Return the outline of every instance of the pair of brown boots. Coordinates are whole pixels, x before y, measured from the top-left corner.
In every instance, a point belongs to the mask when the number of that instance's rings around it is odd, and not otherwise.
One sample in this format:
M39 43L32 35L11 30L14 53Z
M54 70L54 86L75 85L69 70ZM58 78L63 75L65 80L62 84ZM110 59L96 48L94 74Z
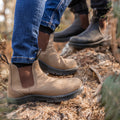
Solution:
M46 51L42 51L39 55L37 60L32 64L31 71L33 72L31 72L34 82L33 80L33 85L29 87L23 87L22 82L21 84L21 79L18 68L13 64L10 64L10 72L8 86L8 90L7 97L8 103L16 104L20 104L28 102L40 101L51 102L60 102L75 97L79 90L81 83L80 79L76 78L63 78L63 79L51 77L47 76L44 72L45 72L56 75L67 75L75 73L78 67L74 59L65 59L58 55L56 51L53 47L52 44L49 43L47 47Z

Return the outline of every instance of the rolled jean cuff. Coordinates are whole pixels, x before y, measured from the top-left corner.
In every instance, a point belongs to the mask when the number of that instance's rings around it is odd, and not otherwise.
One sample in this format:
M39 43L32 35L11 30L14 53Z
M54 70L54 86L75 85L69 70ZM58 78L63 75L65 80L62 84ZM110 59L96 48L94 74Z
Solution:
M12 63L18 63L31 64L36 60L36 57L29 57L17 56L13 57L15 56L13 56L11 60Z
M58 25L53 24L53 23L42 20L41 23L40 27L41 25L43 27L44 25L44 28L45 31L44 32L46 31L47 33L48 31L45 30L45 29L46 28L50 28L48 29L52 32L54 32L57 26ZM40 31L42 28L39 28Z
M46 33L51 34L54 32L51 28L41 25L40 26L39 31Z
M39 24L45 27L49 28L53 31L55 31L56 27L60 24L60 20L63 13L67 6L70 4L71 0L47 0L46 2L44 14L42 18L41 24Z

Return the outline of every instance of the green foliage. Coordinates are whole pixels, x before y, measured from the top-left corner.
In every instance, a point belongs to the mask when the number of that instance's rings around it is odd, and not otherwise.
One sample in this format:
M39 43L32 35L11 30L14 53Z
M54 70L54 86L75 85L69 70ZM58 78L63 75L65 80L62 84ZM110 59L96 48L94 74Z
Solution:
M8 106L7 103L6 98L0 98L0 120L8 120L6 117L7 114L17 109L17 106Z
M101 90L102 96L102 105L106 106L105 107L105 111L106 115L105 116L105 120L120 120L120 74L119 76L115 75L112 75L108 77L103 84L102 91Z
M113 10L114 18L115 16L118 20L117 29L117 38L120 37L120 0L116 1L113 3Z

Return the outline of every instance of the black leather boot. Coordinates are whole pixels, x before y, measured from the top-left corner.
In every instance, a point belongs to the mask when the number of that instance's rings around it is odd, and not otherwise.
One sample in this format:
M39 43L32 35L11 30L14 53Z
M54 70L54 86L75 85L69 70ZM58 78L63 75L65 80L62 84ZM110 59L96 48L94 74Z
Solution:
M70 37L77 35L84 31L85 29L84 30L81 26L80 18L79 15L75 15L75 20L72 25L63 31L60 32L56 32L54 35L54 42L66 42L70 40Z
M110 36L106 35L105 35L101 32L100 23L101 18L100 20L100 18L96 16L95 11L91 22L91 23L85 31L78 35L71 38L69 44L71 46L78 49L89 47L93 47L103 44L105 42L107 42L111 40Z

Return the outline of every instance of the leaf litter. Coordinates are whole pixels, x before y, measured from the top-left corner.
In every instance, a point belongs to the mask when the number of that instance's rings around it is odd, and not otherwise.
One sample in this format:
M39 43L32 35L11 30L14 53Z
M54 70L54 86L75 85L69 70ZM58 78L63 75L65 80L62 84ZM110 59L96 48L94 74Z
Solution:
M88 48L78 51L77 51L67 58L72 58L76 60L78 64L79 67L77 73L74 75L66 76L69 77L75 77L79 78L82 82L82 90L81 92L76 98L65 101L58 104L54 104L41 102L32 103L28 103L21 105L18 106L14 105L10 105L8 106L5 99L6 93L6 88L4 88L4 85L8 86L7 85L7 79L8 75L4 76L0 81L0 92L1 90L0 97L0 101L4 100L4 102L0 102L0 107L9 108L9 110L2 110L0 114L5 115L6 119L27 120L104 120L105 113L104 111L104 107L102 107L100 102L99 101L97 96L93 97L97 90L99 85L101 84L101 79L105 80L103 79L110 74L117 72L115 73L120 73L120 67L119 63L117 63L110 50L109 47L101 46L94 48ZM4 67L0 67L1 71L4 71L6 69L5 66ZM91 65L94 69L95 70L91 70ZM65 78L65 75L61 77ZM97 71L97 75L96 73L95 71Z

